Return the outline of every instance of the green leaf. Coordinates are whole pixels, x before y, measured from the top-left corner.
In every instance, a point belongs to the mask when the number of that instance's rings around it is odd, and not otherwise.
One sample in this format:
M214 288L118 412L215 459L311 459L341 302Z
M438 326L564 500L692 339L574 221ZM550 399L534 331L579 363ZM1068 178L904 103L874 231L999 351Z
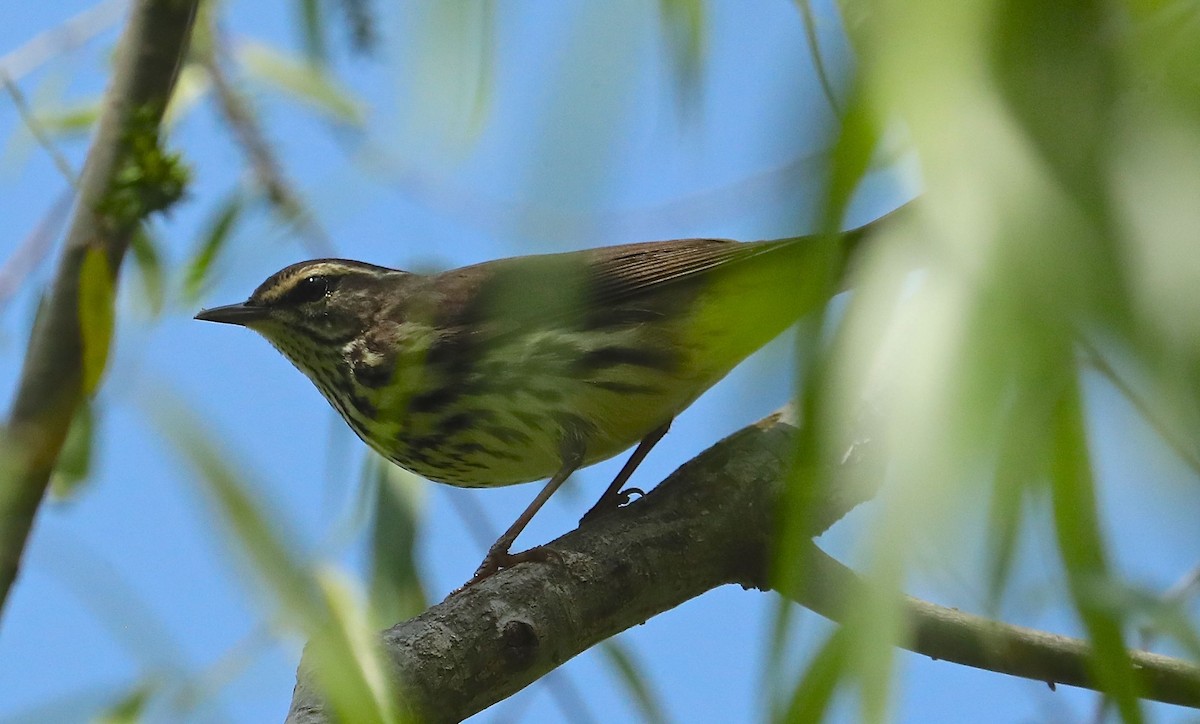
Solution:
M365 475L370 478L368 487L374 492L373 511L370 540L370 592L371 608L379 625L390 625L420 613L429 605L416 564L415 545L421 498L422 484L419 478L376 455L370 455L365 463Z
M83 388L85 396L91 396L98 387L106 366L114 327L115 287L107 256L99 247L87 247L81 268L79 282L78 311L82 348Z
M89 473L92 458L94 431L94 415L92 403L86 398L80 405L72 419L65 441L57 459L55 468L49 483L50 494L56 500L61 501L72 497Z
M193 301L200 296L209 277L213 264L223 250L244 209L244 198L239 192L233 192L216 208L205 225L201 235L197 250L188 264L184 284L184 297Z
M158 251L158 243L143 224L136 229L131 239L131 247L135 265L144 295L152 316L157 316L161 311L164 301L164 274L161 258Z
M653 689L648 683L649 679L629 650L617 639L610 639L602 643L600 650L637 705L645 721L655 724L659 724L667 721L666 713L661 701Z
M1097 515L1093 477L1077 381L1071 378L1064 386L1064 394L1055 413L1051 474L1054 514L1058 544L1066 569L1070 592L1087 631L1094 650L1090 662L1099 687L1113 699L1123 720L1127 722L1143 722L1138 695L1137 679L1123 639L1121 615L1100 595L1110 578Z
M321 0L298 0L300 16L301 31L306 59L311 65L324 65L327 60L327 55L322 16Z
M316 580L329 613L328 621L311 641L310 650L314 665L322 679L322 688L331 698L340 721L355 722L393 722L399 719L395 711L386 668L378 647L378 637L366 607L347 579L330 568L321 568L316 571Z
M828 709L839 684L846 678L848 635L845 628L838 628L830 636L814 656L803 676L794 689L783 721L796 724L821 721Z
M145 710L157 687L150 683L145 683L135 688L96 719L97 724L136 724L142 721Z
M100 99L81 103L65 107L38 111L36 117L39 127L56 136L83 136L89 133L98 119L101 107Z
M842 125L831 155L829 190L820 228L824 232L834 232L841 228L844 214L856 190L871 167L871 163L878 147L882 132L874 111L861 87L855 87L842 120Z
M247 73L312 107L335 121L357 127L362 126L365 115L360 101L332 78L320 67L301 62L267 46L258 44L247 44L240 51L239 58Z
M148 104L131 111L121 132L120 157L104 195L95 206L100 221L116 228L128 228L156 212L164 211L184 196L191 172L178 153L167 152L161 145L159 123L162 116L155 104Z
M696 95L700 87L703 64L706 21L705 4L697 0L660 0L660 13L663 20L665 40L672 57L678 95L689 103Z
M199 107L212 85L208 69L200 62L193 60L185 63L181 69L163 120L163 127L172 128L195 108Z
M237 549L246 554L257 579L280 605L285 623L300 630L307 637L306 666L328 702L335 720L372 723L397 721L400 717L394 710L395 695L389 690L384 665L375 645L378 641L365 606L358 600L347 584L336 574L325 568L309 569L294 557L295 537L284 532L276 508L254 499L248 491L263 488L249 484L232 464L228 450L212 442L204 429L180 407L174 407L159 426L198 472L203 490L215 505L219 519L231 533Z

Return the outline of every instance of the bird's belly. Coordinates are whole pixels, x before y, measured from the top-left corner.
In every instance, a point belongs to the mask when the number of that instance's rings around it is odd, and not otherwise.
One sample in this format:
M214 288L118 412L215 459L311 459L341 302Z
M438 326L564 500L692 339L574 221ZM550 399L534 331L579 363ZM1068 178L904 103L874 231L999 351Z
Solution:
M399 466L430 480L461 487L497 487L549 478L563 465L564 439L579 439L585 447L583 466L614 457L675 416L709 385L662 376L653 384L643 381L640 389L609 385L596 386L595 380L560 380L556 395L546 395L543 390L517 388L476 395L465 395L453 401L454 414L444 410L409 414L400 423L368 426L351 414L342 414L357 434L375 450Z
M561 468L566 448L573 440L583 444L583 466L596 463L619 454L674 417L729 370L728 361L713 369L698 352L661 339L643 340L644 330L630 330L622 336L609 335L601 346L594 343L594 336L557 332L504 347L496 347L461 377L431 376L396 406L376 397L366 402L372 414L359 416L357 409L338 408L355 432L380 454L406 469L434 481L465 487L496 487L548 478Z

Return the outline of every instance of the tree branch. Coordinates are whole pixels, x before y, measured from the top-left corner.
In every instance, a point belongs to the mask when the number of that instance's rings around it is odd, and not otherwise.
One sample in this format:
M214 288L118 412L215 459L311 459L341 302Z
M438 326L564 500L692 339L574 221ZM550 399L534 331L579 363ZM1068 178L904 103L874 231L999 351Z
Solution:
M83 397L83 346L80 321L80 281L85 257L90 249L102 251L113 279L144 211L153 210L155 205L135 206L133 214L101 212L119 182L129 184L132 180L123 176L136 162L136 152L129 134L139 129L155 132L172 93L178 71L187 48L198 0L143 0L135 4L118 48L113 79L106 97L107 102L80 178L78 196L55 278L41 308L29 344L15 400L0 443L0 605L2 608L17 574L26 539L73 416Z
M648 495L549 544L563 558L562 564L525 564L503 572L384 632L381 643L407 710L419 721L458 721L510 695L592 645L717 586L732 583L766 590L778 507L793 446L793 428L776 415L731 436L682 467ZM936 658L1043 681L1094 687L1088 668L1089 647L1085 642L999 623L910 598L906 604L910 636L905 648ZM803 559L805 582L789 596L836 622L845 619L846 606L865 583L810 543ZM1200 708L1200 669L1190 663L1136 651L1145 697ZM318 690L320 674L302 661L288 719L289 724L328 722ZM844 487L820 498L826 501L813 515L810 533L816 536L871 492Z

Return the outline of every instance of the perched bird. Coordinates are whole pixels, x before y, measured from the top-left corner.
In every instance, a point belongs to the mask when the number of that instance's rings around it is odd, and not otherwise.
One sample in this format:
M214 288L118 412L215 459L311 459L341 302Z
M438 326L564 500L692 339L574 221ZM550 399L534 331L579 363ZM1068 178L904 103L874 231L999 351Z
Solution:
M866 227L843 234L746 243L715 239L689 239L641 243L554 254L508 258L427 275L340 259L320 259L291 265L269 277L242 303L202 310L195 319L245 326L260 333L310 379L362 440L393 463L431 480L463 487L501 486L551 478L543 490L490 550L467 586L520 561L546 558L543 548L512 555L510 545L544 502L576 469L611 457L639 442L636 451L584 520L622 505L629 497L621 487L678 414L742 360L831 295L850 248L865 235Z

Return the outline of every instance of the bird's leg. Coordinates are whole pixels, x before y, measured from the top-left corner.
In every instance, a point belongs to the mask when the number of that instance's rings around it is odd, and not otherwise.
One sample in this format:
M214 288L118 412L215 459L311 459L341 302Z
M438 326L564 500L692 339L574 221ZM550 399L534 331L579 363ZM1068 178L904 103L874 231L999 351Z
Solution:
M584 456L582 442L574 441L564 445L562 465L536 497L512 524L489 549L484 559L471 578L458 590L462 590L486 579L500 570L526 561L542 561L551 557L551 551L540 546L513 555L509 550L519 535L542 506L567 479L574 472L580 467Z
M672 421L668 421L645 436L639 443L621 470L593 507L581 518L580 523L582 524L617 509L628 502L632 494L636 493L642 495L643 491L637 488L621 489L651 450L668 431Z

